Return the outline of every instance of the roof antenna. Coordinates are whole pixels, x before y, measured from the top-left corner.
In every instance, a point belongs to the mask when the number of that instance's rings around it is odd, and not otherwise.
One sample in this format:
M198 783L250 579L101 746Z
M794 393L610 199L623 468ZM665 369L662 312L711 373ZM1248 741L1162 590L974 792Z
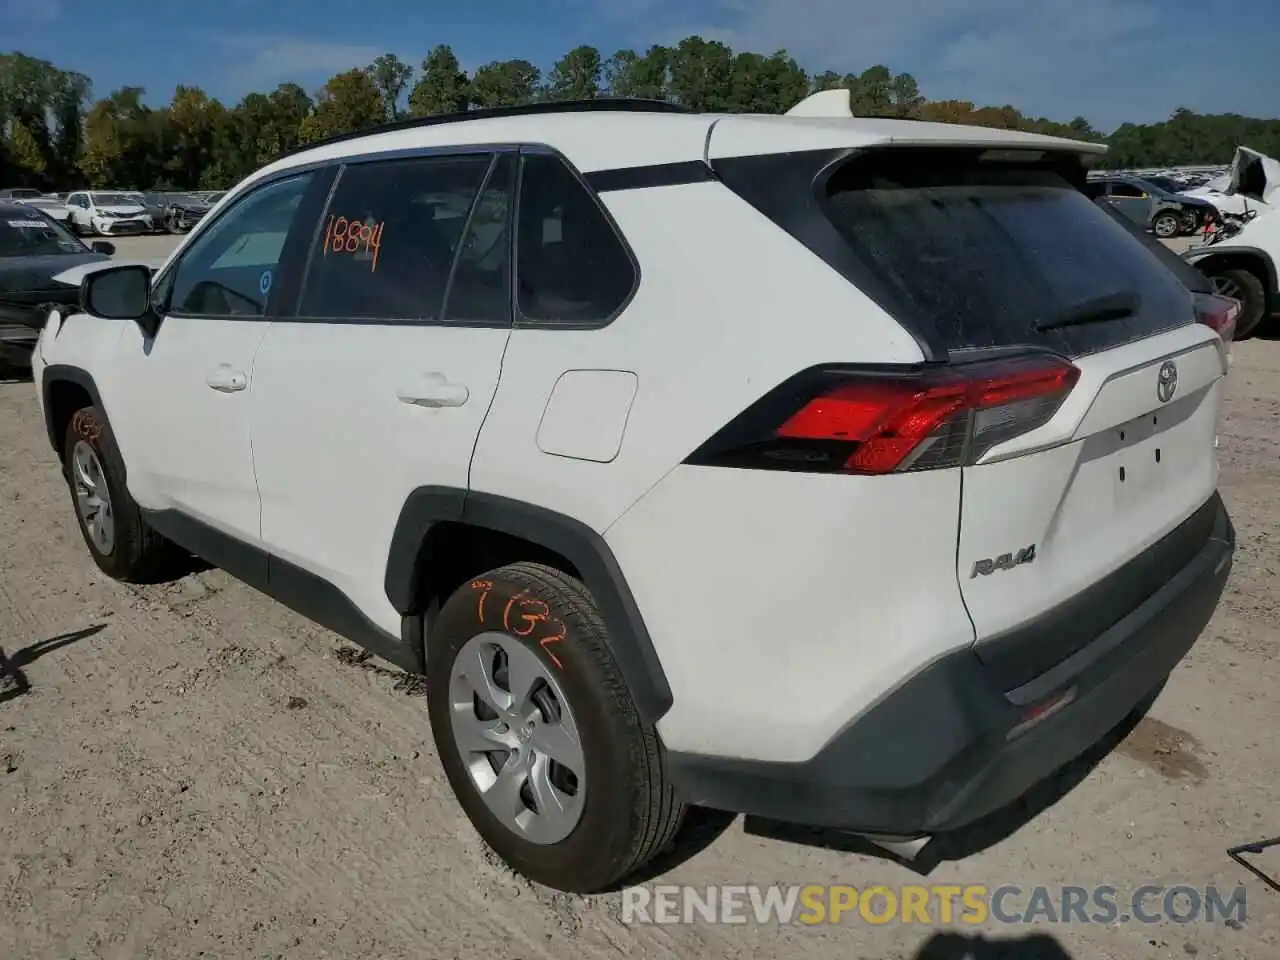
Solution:
M835 88L814 93L802 100L785 113L785 116L821 118L853 118L851 92L845 88Z

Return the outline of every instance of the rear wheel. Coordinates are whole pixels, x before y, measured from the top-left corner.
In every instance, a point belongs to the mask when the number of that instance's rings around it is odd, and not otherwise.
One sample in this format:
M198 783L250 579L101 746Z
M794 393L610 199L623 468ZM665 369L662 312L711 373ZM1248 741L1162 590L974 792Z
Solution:
M1178 215L1171 211L1164 211L1156 215L1151 227L1158 238L1166 239L1177 236L1181 229L1181 221Z
M1209 275L1215 289L1219 294L1238 300L1241 304L1241 313L1237 323L1234 339L1241 340L1253 334L1263 319L1266 312L1266 298L1265 287L1261 279L1251 271L1237 268L1219 270Z
M684 812L666 778L657 733L639 717L608 646L605 627L584 584L553 568L531 563L517 563L480 575L447 599L431 632L427 660L427 689L432 730L441 760L455 794L482 838L509 866L536 882L565 891L587 893L609 888L645 864L672 839Z

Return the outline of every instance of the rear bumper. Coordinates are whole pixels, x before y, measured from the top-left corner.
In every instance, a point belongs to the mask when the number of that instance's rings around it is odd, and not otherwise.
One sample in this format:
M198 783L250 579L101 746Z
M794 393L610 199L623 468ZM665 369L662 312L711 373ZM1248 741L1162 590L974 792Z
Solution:
M1013 689L1004 688L971 649L948 655L914 676L845 729L814 757L802 763L771 763L669 753L669 769L677 790L688 803L797 823L884 835L915 836L957 829L1000 809L1088 750L1121 724L1164 680L1192 646L1215 610L1233 563L1235 533L1221 499L1215 493L1213 528L1199 553L1144 602L1056 666ZM1069 693L1071 702L1018 733L1017 729L1038 705L1054 703ZM1023 641L1032 646L1043 638L1028 632Z

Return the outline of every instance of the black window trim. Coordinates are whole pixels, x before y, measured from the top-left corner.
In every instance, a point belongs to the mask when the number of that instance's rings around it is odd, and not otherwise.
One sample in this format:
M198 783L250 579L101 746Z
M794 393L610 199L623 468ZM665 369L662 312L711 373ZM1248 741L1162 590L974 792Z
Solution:
M566 331L577 332L603 329L611 324L628 309L638 293L642 280L642 269L638 258L616 220L586 177L562 152L546 144L527 144L521 147L521 160L518 173L513 238L513 254L511 262L514 329L534 329L548 331ZM552 322L532 319L524 316L520 310L517 283L518 275L519 221L522 211L521 197L523 188L525 156L549 156L558 160L578 183L599 210L631 264L633 280L630 290L613 312L598 320L574 322Z

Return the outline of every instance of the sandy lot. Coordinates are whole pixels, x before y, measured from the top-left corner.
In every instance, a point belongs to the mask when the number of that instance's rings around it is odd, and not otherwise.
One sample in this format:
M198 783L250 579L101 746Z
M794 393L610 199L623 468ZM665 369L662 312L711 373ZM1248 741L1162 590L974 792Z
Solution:
M430 739L424 700L408 678L353 655L350 646L213 569L160 587L129 588L101 577L85 551L38 414L31 383L0 383L0 645L21 667L31 688L0 704L0 943L12 958L459 958L593 960L626 954L657 958L785 957L789 960L960 960L969 950L936 930L848 921L840 926L626 926L619 919L621 896L570 897L535 888L502 867L484 848L451 798ZM1247 886L1246 924L1072 924L1034 929L987 926L981 934L1015 941L1008 953L976 952L975 959L1263 958L1280 955L1280 897L1227 858L1228 845L1280 834L1274 793L1280 774L1275 691L1280 682L1276 588L1280 476L1280 341L1255 340L1237 346L1222 444L1223 490L1238 528L1240 550L1225 600L1201 641L1129 738L1093 767L1073 771L1077 785L1019 828L1013 819L932 870L930 882L1135 888L1142 884ZM909 870L828 836L781 831L703 813L694 819L654 883L905 884L916 878ZM1032 952L1032 933L1052 939L1053 952Z

